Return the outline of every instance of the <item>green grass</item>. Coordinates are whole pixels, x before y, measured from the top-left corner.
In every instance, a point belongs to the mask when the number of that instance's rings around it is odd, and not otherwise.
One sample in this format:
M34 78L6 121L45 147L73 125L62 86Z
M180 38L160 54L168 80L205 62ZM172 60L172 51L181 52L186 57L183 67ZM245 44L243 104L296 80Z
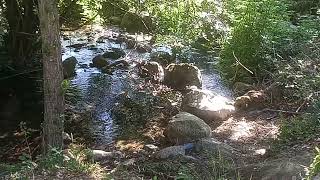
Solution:
M53 149L48 155L44 156L38 156L36 160L32 160L29 155L24 155L20 157L21 162L12 165L6 164L0 164L0 178L11 179L28 179L35 176L40 177L54 177L58 174L61 174L66 177L79 176L84 177L97 178L101 178L106 176L105 172L102 169L99 164L95 163L91 158L91 150L88 149L81 145L72 144L67 154L68 158L65 158L64 152Z
M316 154L313 160L313 161L308 169L308 171L307 175L306 180L312 180L314 176L318 175L320 172L320 149L318 148L316 148Z

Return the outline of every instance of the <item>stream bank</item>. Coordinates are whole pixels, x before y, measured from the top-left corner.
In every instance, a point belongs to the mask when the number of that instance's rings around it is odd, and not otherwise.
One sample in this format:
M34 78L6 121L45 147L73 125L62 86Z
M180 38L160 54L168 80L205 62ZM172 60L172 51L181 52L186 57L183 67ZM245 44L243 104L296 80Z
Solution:
M218 124L214 122L206 122L212 130L210 134L191 141L191 148L185 145L181 146L171 141L166 132L169 124L174 116L185 110L182 106L183 100L188 91L177 91L167 87L161 83L152 81L153 78L141 77L139 67L149 60L152 53L152 45L143 39L153 39L143 35L133 36L129 41L122 37L131 37L125 33L113 28L107 29L100 27L90 27L93 28L74 33L64 34L64 59L72 56L76 58L78 62L76 66L76 76L71 79L71 86L77 90L78 96L69 109L73 118L71 124L82 122L81 127L76 130L69 128L71 133L77 134L77 130L84 129L90 140L88 145L92 148L115 153L119 156L102 158L98 161L110 171L113 176L123 180L129 177L141 177L167 179L175 178L176 173L197 179L211 179L237 177L256 179L290 178L295 177L299 180L305 172L303 167L310 164L311 153L302 153L306 150L311 152L311 146L288 152L273 152L272 143L277 136L279 129L280 113L253 109L224 116ZM191 91L203 97L210 97L207 103L217 104L228 101L232 104L233 95L229 89L224 86L218 73L214 68L215 58L205 55L199 56L190 56L190 62L194 62L201 72L202 78L201 82L203 91ZM103 70L91 66L92 59L109 50L119 49L126 54L122 59L129 65L121 65L110 68L110 65L120 62L118 60L108 59L108 69ZM209 58L213 60L208 63L198 63L200 58ZM160 160L155 157L171 157ZM216 170L214 174L207 168ZM228 154L222 158L223 151ZM160 47L166 50L171 49L167 47ZM205 139L211 136L216 139ZM148 47L140 49L136 47ZM132 40L134 45L130 45ZM78 133L83 136L83 132Z

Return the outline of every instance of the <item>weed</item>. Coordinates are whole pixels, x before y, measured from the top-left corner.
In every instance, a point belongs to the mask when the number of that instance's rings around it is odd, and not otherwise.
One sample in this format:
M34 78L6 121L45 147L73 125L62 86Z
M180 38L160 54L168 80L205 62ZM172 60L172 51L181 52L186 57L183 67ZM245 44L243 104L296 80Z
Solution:
M320 149L318 148L316 148L316 155L313 160L313 161L308 169L306 180L312 180L314 176L318 175L320 172Z

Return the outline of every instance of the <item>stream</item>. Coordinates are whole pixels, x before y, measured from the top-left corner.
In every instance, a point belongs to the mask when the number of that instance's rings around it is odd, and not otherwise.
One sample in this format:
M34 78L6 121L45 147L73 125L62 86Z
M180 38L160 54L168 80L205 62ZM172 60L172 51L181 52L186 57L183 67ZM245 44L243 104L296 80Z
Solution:
M87 106L93 107L92 120L93 118L92 126L94 143L105 144L112 144L116 138L121 128L114 121L112 113L113 107L119 103L119 95L125 92L131 97L144 96L143 93L138 93L141 89L139 84L143 83L143 79L139 77L133 68L137 60L142 61L148 60L150 53L138 53L138 51L126 49L125 44L118 44L105 38L102 42L96 43L97 39L102 36L112 36L115 34L119 33L119 30L110 28L109 29L98 27L85 32L71 32L66 35L69 38L62 38L62 44L63 60L74 55L78 62L76 66L76 76L71 79L71 83L73 87L79 89L81 99L78 99L76 106L79 110L83 109ZM190 56L190 62L195 62L202 74L202 83L203 89L209 90L226 97L232 98L232 94L230 90L224 86L222 81L217 71L215 70L213 65L215 62L214 58L209 57L197 54L197 57ZM102 73L97 68L91 67L89 65L94 57L102 53L109 48L122 48L126 53L126 60L128 60L131 66L127 69L117 68L112 75ZM70 45L79 43L80 44L86 44L86 46L78 49L67 47ZM207 62L208 58L212 58L211 63L196 63L200 61Z

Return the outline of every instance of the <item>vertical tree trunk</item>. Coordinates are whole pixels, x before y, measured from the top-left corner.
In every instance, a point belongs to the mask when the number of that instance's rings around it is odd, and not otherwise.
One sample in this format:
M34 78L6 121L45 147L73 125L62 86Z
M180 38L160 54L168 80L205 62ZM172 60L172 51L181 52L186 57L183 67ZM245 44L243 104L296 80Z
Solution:
M64 99L61 84L63 80L62 60L61 53L61 48L59 32L59 18L56 0L38 0L39 8L39 12L40 28L42 40L43 67L44 89L44 111L43 134L43 149L45 154L52 148L61 149L63 144L63 139L62 139L64 116L63 117L64 109Z

